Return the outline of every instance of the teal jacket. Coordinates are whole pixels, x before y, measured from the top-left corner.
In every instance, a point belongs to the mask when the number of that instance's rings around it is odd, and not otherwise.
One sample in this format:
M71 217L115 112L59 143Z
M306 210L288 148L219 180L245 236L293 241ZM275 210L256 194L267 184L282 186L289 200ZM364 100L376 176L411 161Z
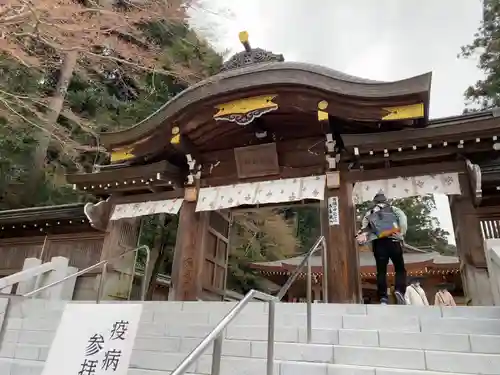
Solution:
M376 212L387 205L386 203L379 203L365 213L361 223L361 228L360 232L367 232L367 241L370 242L377 239L376 235L369 230L369 224L368 217L372 212ZM392 236L392 238L403 241L405 235L408 227L406 214L400 209L394 206L391 206L394 213L398 220L398 224L400 228L400 235Z

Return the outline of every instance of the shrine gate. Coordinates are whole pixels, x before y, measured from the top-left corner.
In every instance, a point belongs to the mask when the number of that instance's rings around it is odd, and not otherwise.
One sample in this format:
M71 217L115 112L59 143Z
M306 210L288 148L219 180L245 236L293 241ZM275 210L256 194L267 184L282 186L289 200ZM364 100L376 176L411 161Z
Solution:
M226 62L221 72L186 89L141 123L124 131L100 134L100 141L111 154L111 164L98 166L95 173L67 175L68 181L77 188L107 200L93 210L93 218L105 232L102 260L122 251L121 238L136 234L140 216L156 213L180 215L172 278L173 299L192 300L225 290L231 216L231 207L317 202L321 205L322 231L327 239L329 302L361 302L359 262L355 241L355 202L370 199L381 188L390 198L432 193L449 194L463 276L472 283L487 275L479 212L498 205L499 174L492 173L481 181L481 166L498 158L500 123L496 110L435 120L428 120L431 73L395 82L381 82L350 76L322 66L295 62L285 62L283 56L250 46L247 33L242 32L239 37L245 49Z

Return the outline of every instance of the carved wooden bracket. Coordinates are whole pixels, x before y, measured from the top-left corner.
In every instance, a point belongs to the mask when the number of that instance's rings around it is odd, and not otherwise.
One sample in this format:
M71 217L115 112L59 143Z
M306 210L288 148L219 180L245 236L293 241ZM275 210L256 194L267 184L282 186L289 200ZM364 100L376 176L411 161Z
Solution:
M482 197L481 174L481 170L478 164L473 164L470 160L466 160L467 173L469 178L469 181L474 202L474 205L477 206L481 203Z
M187 180L186 185L189 186L195 185L196 182L200 180L201 174L201 169L202 167L197 161L191 154L187 154L186 156L186 160L189 168L189 173L187 176Z
M84 212L91 226L96 229L102 231L106 231L108 224L112 208L112 204L110 201L110 197L105 201L101 201L95 204L91 203L85 204L84 208Z
M326 153L325 154L326 167L327 171L333 171L337 169L337 166L340 161L340 151L339 153L337 142L332 133L329 121L329 115L327 111L328 106L328 102L323 100L318 103L317 108L318 122L323 125L323 129L324 129L326 133L325 148Z

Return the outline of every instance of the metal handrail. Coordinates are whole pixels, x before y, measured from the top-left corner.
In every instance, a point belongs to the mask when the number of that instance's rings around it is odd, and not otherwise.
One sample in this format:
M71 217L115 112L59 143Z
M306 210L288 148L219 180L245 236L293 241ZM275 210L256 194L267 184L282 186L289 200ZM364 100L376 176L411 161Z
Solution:
M323 300L326 304L328 301L327 260L326 241L324 236L319 236L315 243L305 255L301 262L292 273L290 277L277 294L277 298L280 302L295 281L304 267L307 266L306 287L306 301L307 311L306 316L307 338L307 342L310 343L312 339L312 272L310 258L316 251L322 248L323 282Z
M250 301L256 298L268 301L269 305L268 318L268 336L267 359L267 368L266 375L273 375L274 363L274 340L275 318L275 304L277 301L277 297L255 290L251 290L235 306L185 359L179 365L170 375L184 375L188 370L205 351L212 342L214 342L212 362L211 375L219 375L222 352L222 346L224 337L223 332L227 327L242 311Z
M23 295L23 297L31 297L45 290L62 283L70 279L75 278L95 269L102 267L101 276L99 283L97 294L96 303L100 303L102 296L104 282L107 277L107 267L110 262L120 259L128 254L137 252L142 249L146 251L146 258L145 269L146 271L148 268L150 260L150 251L149 247L145 245L142 245L138 247L124 252L117 256L99 262L93 265L47 285L43 286ZM146 282L147 272L145 271L141 285L141 301L145 301L146 289Z
M304 266L307 264L311 256L319 249L320 249L320 245L323 245L325 240L324 236L319 236L315 243L305 255L301 262L292 273L287 281L279 291L276 297L281 301L288 291L291 286L296 280Z
M274 365L274 349L275 317L275 306L284 296L299 274L303 267L307 264L307 286L308 290L307 319L307 338L309 343L311 340L312 326L311 322L312 308L311 309L312 278L311 265L308 259L323 245L323 256L324 274L326 271L326 242L324 236L320 236L312 247L305 255L304 259L294 271L289 279L275 297L268 294L255 290L249 291L236 305L217 325L202 341L177 367L170 375L184 375L188 370L201 356L212 342L214 343L212 361L211 375L220 375L221 358L222 356L223 332L227 327L243 310L251 300L256 299L267 301L269 304L268 319L268 341L267 352L266 375L273 375ZM326 302L326 295L327 289L324 289L324 297Z

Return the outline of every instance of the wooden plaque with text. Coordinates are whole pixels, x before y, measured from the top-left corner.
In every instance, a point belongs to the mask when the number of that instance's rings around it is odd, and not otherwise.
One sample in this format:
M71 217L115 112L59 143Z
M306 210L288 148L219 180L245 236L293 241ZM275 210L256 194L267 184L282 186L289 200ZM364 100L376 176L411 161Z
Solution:
M234 150L236 164L238 177L243 179L247 178L257 177L280 174L280 170L278 160L276 145L274 142L266 144L236 148Z

